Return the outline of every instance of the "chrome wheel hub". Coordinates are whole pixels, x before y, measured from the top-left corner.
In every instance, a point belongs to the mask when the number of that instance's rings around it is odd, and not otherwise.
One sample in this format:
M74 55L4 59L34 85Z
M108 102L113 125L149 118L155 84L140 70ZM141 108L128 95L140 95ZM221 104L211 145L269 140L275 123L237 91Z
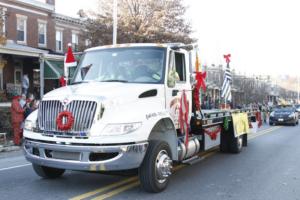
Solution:
M161 150L158 154L156 160L156 177L159 183L162 183L166 181L167 179L171 174L172 165L172 161L168 155L168 154L165 150Z
M239 136L238 139L237 143L238 141L238 147L239 149L242 148L243 138L242 136Z

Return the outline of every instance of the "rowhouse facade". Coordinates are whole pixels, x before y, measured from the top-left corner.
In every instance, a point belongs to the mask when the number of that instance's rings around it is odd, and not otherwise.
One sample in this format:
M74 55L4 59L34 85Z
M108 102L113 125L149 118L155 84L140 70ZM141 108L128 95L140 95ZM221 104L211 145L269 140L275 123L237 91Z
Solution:
M1 27L2 31L2 36L7 40L1 40L0 51L0 98L4 99L13 95L20 94L22 76L28 73L30 81L30 87L29 91L39 97L41 86L46 92L58 86L58 78L63 74L63 57L68 45L66 44L71 43L74 51L77 51L79 46L86 44L79 35L83 29L83 23L78 19L59 14L55 12L55 0L35 1L37 0L0 0L1 15L2 23Z

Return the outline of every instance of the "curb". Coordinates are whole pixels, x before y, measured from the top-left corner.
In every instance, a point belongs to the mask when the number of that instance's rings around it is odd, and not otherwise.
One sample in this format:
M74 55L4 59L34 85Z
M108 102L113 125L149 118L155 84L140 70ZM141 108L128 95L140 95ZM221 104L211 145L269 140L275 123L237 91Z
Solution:
M4 146L0 145L0 152L8 152L21 150L21 147L19 146Z
M0 153L3 152L8 152L21 150L21 146L18 146L14 145L12 141L9 141L8 144L1 144L0 147Z

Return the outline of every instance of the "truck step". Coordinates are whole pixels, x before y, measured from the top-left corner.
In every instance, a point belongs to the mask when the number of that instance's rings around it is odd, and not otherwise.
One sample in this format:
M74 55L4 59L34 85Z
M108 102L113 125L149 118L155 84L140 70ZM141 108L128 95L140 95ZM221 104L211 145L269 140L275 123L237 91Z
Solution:
M197 155L196 155L192 157L182 161L183 164L192 165L199 162L203 160L203 158Z

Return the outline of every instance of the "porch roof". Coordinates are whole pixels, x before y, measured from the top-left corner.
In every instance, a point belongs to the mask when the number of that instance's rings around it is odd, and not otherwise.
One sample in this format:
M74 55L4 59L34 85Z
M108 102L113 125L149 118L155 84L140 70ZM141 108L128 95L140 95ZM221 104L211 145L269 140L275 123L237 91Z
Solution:
M48 51L35 48L19 44L18 44L11 40L7 40L7 43L4 45L0 45L0 53L5 54L17 55L24 56L36 57L40 57L41 54L46 54L50 53Z

